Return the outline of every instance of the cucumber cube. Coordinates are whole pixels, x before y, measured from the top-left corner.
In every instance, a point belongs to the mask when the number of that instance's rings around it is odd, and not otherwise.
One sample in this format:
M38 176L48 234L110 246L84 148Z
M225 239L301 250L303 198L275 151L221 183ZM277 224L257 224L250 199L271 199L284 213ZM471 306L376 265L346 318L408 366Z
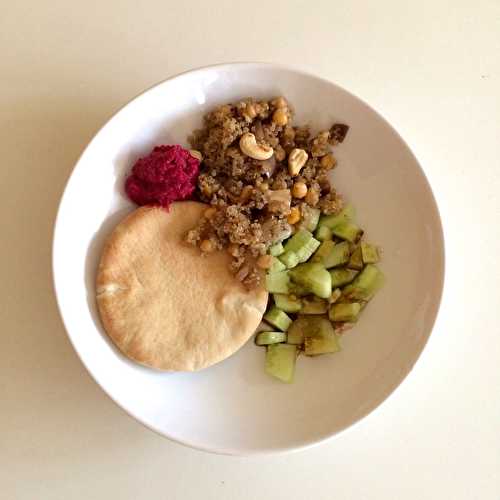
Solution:
M349 248L349 243L343 242L336 244L330 240L322 243L314 255L312 259L313 262L320 262L327 268L331 268L348 262L350 257Z
M301 314L307 315L312 314L310 315L325 314L328 310L328 305L326 301L322 300L312 299L314 300L304 300L302 309Z
M286 270L286 266L279 259L275 257L272 258L272 263L270 267L267 272L269 273L267 274L272 274L278 272Z
M291 383L293 380L297 355L297 349L295 345L277 343L268 346L267 348L265 366L266 373L286 383Z
M358 242L363 234L363 230L356 225L350 222L343 222L332 229L332 233L337 237L352 243Z
M362 242L360 245L363 263L366 264L373 264L379 262L379 254L378 249L376 246L366 243Z
M317 250L321 243L317 239L312 238L309 242L296 252L300 263L307 262L314 253Z
M301 316L293 322L288 331L287 343L291 344L300 345L304 343L306 338L313 337L327 337L334 333L333 327L328 319L324 316L310 315L312 316Z
M336 352L341 349L332 325L326 317L322 316L313 316L307 318L307 323L304 328L304 354L311 356Z
M275 244L269 248L269 254L275 257L277 257L283 253L284 253L284 249L282 244L281 242Z
M342 268L338 268L330 271L330 273L332 280L332 287L335 288L343 286L352 282L355 277L359 271L350 269Z
M297 266L294 270L289 271L292 281L304 287L318 297L326 299L330 297L332 291L331 278L330 274L324 267L324 266L318 263L307 263Z
M292 324L292 320L286 313L274 305L264 316L264 320L268 322L268 323L282 331L286 332L291 324Z
M279 255L279 259L286 267L286 268L290 269L298 265L299 261L299 258L296 252L292 251L285 251L280 257Z
M337 214L328 215L320 217L319 225L320 227L324 226L331 229L343 222L350 221L355 218L355 210L352 205L348 204Z
M291 251L296 253L301 263L306 262L316 250L319 246L320 242L313 237L312 233L306 230L301 229L290 238L284 247L285 251Z
M314 356L324 354L333 353L337 352L341 350L336 334L332 331L331 335L320 337L306 337L304 343L304 351L305 355L310 356Z
M311 292L306 288L296 283L290 282L289 287L289 294L298 297L303 297L309 295Z
M312 232L317 228L320 217L321 211L318 209L311 207L307 205L303 205L302 210L302 220L300 224L300 228L305 229Z
M266 275L266 290L271 293L280 293L285 294L289 293L290 278L287 270Z
M319 226L316 231L315 234L315 238L320 241L324 242L332 239L333 234L331 230L331 229L326 226Z
M297 345L302 345L304 342L304 333L308 323L308 318L300 317L295 320L289 328L287 334L287 343Z
M313 239L313 235L308 231L303 229L298 231L288 240L284 246L284 251L292 251L296 252L305 245L311 240Z
M355 322L358 316L361 309L361 304L357 303L338 303L331 306L329 313L329 317L331 321L336 322Z
M274 304L280 309L288 313L296 313L302 310L302 302L295 298L295 299L285 294L273 294Z
M359 270L363 269L363 262L362 258L361 247L357 246L351 254L350 259L347 265L348 268L352 269Z
M256 345L260 346L274 344L278 343L285 342L287 336L285 332L277 331L265 331L257 334L255 341Z
M369 300L383 285L385 281L385 277L378 267L372 264L368 264L356 277L351 284L348 285L344 288L343 293L347 298L357 300Z

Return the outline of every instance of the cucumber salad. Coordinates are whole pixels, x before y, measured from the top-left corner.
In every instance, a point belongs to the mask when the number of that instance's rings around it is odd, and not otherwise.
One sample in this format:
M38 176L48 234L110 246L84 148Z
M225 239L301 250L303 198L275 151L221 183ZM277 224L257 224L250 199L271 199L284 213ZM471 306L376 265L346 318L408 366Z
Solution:
M268 252L272 259L266 274L265 284L270 296L268 307L264 317L266 328L256 334L255 343L266 348L265 369L267 373L283 382L289 383L293 382L296 362L299 355L313 356L336 353L341 350L340 339L342 333L351 328L359 319L363 310L383 284L385 276L377 266L380 257L380 248L363 240L364 231L355 223L355 211L352 205L347 205L336 215L321 215L319 210L311 209L298 230L288 239L271 247Z

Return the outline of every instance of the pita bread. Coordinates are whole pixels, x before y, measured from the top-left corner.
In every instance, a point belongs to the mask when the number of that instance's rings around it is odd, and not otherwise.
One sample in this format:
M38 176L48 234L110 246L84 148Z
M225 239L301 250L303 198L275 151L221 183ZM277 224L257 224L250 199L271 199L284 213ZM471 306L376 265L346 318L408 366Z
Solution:
M202 369L223 360L239 349L252 335L260 322L266 307L268 294L263 288L247 291L233 276L228 267L230 256L222 250L202 257L199 250L184 243L185 232L194 227L207 206L196 202L180 202L172 204L169 212L157 207L142 207L135 210L118 225L109 238L103 252L97 276L97 301L103 325L110 338L126 356L144 365L162 370L190 371Z

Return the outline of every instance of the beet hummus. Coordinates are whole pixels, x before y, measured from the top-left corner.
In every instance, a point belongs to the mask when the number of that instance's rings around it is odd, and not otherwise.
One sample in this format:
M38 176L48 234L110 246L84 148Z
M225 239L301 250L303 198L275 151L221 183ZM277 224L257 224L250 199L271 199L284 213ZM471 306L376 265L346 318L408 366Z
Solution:
M155 147L149 155L139 159L133 167L131 173L126 180L125 190L129 198L138 205L159 205L167 209L172 202L189 198L195 189L199 171L200 161L191 155L189 151L178 145L163 145Z

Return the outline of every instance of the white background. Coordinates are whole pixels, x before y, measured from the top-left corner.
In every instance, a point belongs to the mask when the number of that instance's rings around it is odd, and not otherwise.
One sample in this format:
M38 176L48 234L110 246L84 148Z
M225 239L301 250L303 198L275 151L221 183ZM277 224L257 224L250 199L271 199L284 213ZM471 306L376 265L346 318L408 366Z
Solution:
M500 4L498 0L343 1L156 1L0 2L0 273L0 498L5 499L268 499L454 499L500 500L500 205ZM52 292L50 265L52 226L60 194L77 156L102 123L131 97L160 80L191 67L236 60L259 60L291 64L332 80L359 95L389 119L408 142L423 165L438 200L444 224L447 252L447 272L442 309L427 349L406 381L384 405L349 432L313 449L286 456L245 459L210 455L178 446L146 430L116 407L93 382L72 351L59 318Z

